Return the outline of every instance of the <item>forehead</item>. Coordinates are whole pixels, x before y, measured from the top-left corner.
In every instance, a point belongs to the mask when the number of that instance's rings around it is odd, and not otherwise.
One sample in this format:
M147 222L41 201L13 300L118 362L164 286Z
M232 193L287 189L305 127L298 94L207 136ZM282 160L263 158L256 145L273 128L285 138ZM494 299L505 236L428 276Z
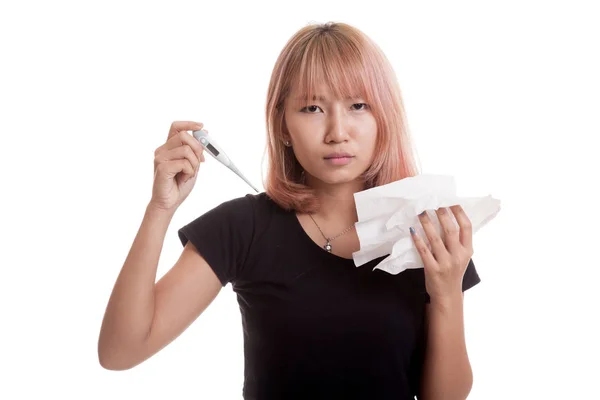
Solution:
M334 96L328 86L324 84L320 84L313 88L313 92L312 99L308 99L308 96L304 93L300 93L297 87L292 88L289 99L293 101L309 101L313 100L326 101L330 101L334 100ZM346 96L345 100L352 99L356 99L361 97L357 94L353 96Z
M313 94L318 97L323 97L327 98L331 97L331 91L327 85L321 83L316 85L312 87ZM291 89L290 97L296 100L306 98L305 93L301 93L299 89L299 85L294 85Z

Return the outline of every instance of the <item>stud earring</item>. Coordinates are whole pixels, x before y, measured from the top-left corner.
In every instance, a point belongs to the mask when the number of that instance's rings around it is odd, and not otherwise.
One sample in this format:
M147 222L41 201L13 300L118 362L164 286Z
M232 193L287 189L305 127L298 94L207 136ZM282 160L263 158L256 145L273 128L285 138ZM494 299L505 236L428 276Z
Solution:
M291 146L291 142L287 140L284 142L285 147L286 146L289 147Z

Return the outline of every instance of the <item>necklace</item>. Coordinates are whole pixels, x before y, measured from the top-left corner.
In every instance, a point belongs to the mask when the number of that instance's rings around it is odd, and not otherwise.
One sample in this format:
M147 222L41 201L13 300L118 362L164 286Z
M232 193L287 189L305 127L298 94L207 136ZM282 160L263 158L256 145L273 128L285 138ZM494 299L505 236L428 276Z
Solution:
M323 247L325 250L331 253L332 249L332 247L331 242L335 239L343 235L351 230L355 225L353 224L337 235L332 237L327 237L316 222L312 215L313 214L309 214L310 217L326 241L326 243Z

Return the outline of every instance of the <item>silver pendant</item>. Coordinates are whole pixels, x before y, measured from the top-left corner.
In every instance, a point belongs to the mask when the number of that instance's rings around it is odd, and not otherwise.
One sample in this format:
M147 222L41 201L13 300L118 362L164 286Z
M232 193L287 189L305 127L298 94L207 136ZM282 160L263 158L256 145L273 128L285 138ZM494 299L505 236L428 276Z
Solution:
M332 248L332 247L329 241L324 245L324 249L329 252L331 252Z

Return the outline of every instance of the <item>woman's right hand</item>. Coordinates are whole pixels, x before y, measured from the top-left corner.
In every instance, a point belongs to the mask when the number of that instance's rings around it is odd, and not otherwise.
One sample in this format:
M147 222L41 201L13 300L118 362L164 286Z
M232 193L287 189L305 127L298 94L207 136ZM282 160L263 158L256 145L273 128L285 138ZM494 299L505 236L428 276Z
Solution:
M155 150L154 165L154 179L150 206L159 209L174 212L190 193L195 183L199 169L200 163L205 162L203 151L204 149L197 139L187 132L202 129L203 123L184 121L176 121L171 125L166 142Z

